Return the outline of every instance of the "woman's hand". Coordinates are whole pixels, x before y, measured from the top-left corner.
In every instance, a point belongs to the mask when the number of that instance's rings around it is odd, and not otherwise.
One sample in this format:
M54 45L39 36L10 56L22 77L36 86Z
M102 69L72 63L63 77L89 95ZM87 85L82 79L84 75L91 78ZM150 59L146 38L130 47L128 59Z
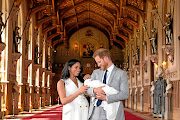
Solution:
M83 84L79 89L78 91L80 95L81 94L87 91L89 87L88 86Z
M90 78L92 76L90 74L86 74L83 78L85 80Z

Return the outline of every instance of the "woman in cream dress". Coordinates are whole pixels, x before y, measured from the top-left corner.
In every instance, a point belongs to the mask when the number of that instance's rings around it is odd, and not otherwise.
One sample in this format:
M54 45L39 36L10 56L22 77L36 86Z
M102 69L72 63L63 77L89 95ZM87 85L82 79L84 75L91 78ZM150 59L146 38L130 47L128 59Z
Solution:
M82 66L80 61L75 59L74 59L67 61L64 68L62 72L62 75L61 80L58 81L57 86L57 90L60 97L61 102L63 106L63 109L62 120L88 120L88 111L89 105L87 100L84 96L84 95L82 94L88 90L88 86L84 85L83 82L84 82L82 76Z

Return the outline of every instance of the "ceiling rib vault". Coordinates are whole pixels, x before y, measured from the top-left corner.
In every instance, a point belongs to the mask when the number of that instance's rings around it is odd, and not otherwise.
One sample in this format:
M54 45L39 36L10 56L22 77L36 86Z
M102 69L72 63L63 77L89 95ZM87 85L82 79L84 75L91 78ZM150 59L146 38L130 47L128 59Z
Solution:
M48 41L51 41L53 46L60 45L58 41L62 41L68 43L71 35L80 29L87 26L91 26L98 29L104 33L109 39L110 46L111 44L112 46L114 42L124 49L126 43L128 43L134 33L134 29L139 31L139 19L146 20L146 5L149 1L155 8L156 0L32 0L28 1L29 19L34 15L36 16L36 25L35 29L38 29L41 25L42 27L43 34L47 36ZM23 0L16 0L16 5L19 5Z

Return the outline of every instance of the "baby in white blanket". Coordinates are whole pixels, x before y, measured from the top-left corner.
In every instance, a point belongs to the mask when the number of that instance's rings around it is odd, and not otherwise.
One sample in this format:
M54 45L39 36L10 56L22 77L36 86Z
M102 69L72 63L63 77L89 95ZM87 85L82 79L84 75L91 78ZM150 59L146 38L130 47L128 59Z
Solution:
M90 87L94 88L102 86L106 86L104 87L102 87L102 88L106 94L108 96L113 94L117 94L118 92L117 90L112 87L109 86L105 84L98 80L94 80L89 79L85 80L84 85L88 85ZM117 113L119 106L120 102L121 101L108 104L105 100L104 109L106 111L107 119L110 120L115 120L115 117Z

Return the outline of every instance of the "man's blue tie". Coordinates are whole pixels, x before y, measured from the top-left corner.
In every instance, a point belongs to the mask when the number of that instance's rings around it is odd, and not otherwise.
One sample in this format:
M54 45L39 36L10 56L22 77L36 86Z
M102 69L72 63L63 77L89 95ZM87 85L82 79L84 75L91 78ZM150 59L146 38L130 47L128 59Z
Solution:
M107 71L106 69L104 76L103 83L106 84ZM103 101L98 99L97 103L96 104L98 108L99 104L100 106L102 102Z

